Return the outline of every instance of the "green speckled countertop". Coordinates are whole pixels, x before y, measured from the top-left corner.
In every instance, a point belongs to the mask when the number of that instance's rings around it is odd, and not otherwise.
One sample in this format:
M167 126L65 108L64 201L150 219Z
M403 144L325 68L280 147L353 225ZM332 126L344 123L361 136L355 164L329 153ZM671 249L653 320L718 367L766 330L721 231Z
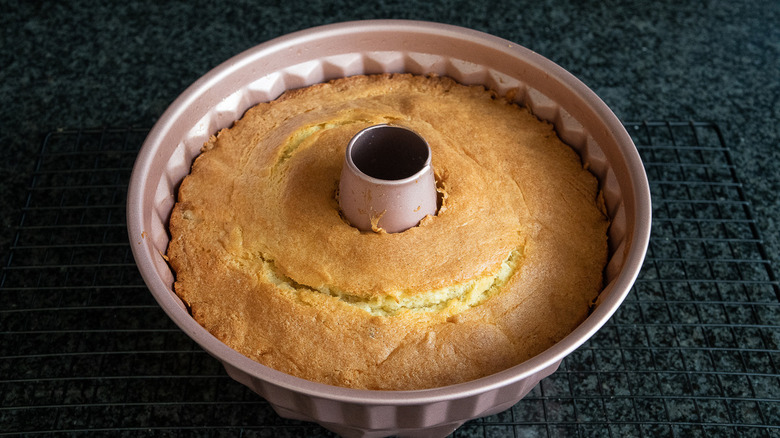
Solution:
M42 141L49 132L110 127L138 127L138 147L143 134L186 87L230 56L280 35L323 24L353 20L389 18L427 20L473 28L516 42L558 63L594 90L623 122L650 120L711 122L719 127L732 155L739 180L771 265L780 267L780 170L780 1L606 1L355 1L293 0L268 2L154 1L0 1L0 146L4 153L0 171L0 260L8 268L17 233ZM675 299L675 289L653 284L652 266L660 272L659 254L651 254L645 281L612 326L549 380L509 420L499 415L477 435L517 436L527 429L515 425L536 404L546 421L528 420L524 427L551 436L635 436L709 436L778 436L780 417L778 304L768 292L765 306L754 303L759 292L731 303L725 291L708 306L706 292L688 284L689 295ZM105 433L121 421L127 436L181 434L179 429L212 421L187 415L176 404L184 396L161 379L152 396L144 393L154 386L135 387L132 379L95 376L68 361L72 375L64 390L52 378L18 370L21 363L41 363L54 355L35 352L35 362L24 362L39 343L45 343L47 321L29 322L23 308L25 288L15 286L10 275L0 290L8 307L0 307L0 373L16 373L0 386L0 436L17 431L41 431L58 426L77 435L92 430ZM186 387L187 407L197 406L203 400L224 400L216 409L223 419L201 436L271 434L328 435L322 428L302 428L277 417L266 407L250 426L239 427L244 418L257 414L253 395L226 382L218 364L204 357L201 363L188 358L188 372L208 376L229 389ZM121 351L120 337L147 352L182 351L192 348L168 322L148 323L164 332L164 346L138 340L135 330L145 331L146 313L113 314L111 322L88 319L98 307L82 303L85 314L71 318L73 351L100 351L89 343L102 338ZM622 368L613 381L577 381L588 367L610 367L612 340L622 347L622 363L649 364L638 355L649 345L660 350L652 354L652 370L669 370L679 366L663 354L681 350L686 370L664 373L646 400L635 398L648 374L634 375ZM631 418L597 423L601 429L589 429L587 404L594 401L633 413ZM746 350L724 347L706 356L685 356L686 343L718 346L722 329ZM117 353L100 358L101 371L113 376L131 375L131 367ZM702 321L737 320L739 309L749 309L751 323L736 328ZM114 421L95 415L80 420L75 412L96 407L123 417ZM578 401L571 394L589 386L611 396L595 396ZM53 419L37 414L45 398L58 398L49 408L59 412ZM156 373L181 365L169 356L161 356ZM709 272L725 285L744 280L748 291L754 279L741 277L737 280ZM657 287L666 303L654 324ZM738 402L726 401L722 414L715 414L724 394L739 397ZM133 400L155 400L155 410L142 410ZM677 344L665 346L663 332L670 327ZM678 394L655 410L659 394ZM678 422L673 428L660 425L655 416ZM127 409L112 395L124 390ZM101 324L110 324L112 337L102 337L103 331ZM133 365L151 367L153 362L134 359ZM619 390L623 383L635 392L627 396ZM632 309L638 309L642 321L630 319ZM637 327L643 328L634 341L630 336ZM461 429L461 436L471 436L470 429ZM687 394L697 394L689 407ZM84 303L95 303L97 292ZM40 429L29 425L41 420Z

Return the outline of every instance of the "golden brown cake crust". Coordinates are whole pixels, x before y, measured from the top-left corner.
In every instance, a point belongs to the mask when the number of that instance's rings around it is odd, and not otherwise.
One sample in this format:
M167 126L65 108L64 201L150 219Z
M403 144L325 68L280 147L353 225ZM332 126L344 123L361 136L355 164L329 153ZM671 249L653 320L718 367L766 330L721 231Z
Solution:
M551 125L481 87L460 85L447 78L406 75L355 76L284 93L278 100L251 108L239 122L210 140L182 183L170 223L171 241L167 256L176 274L175 290L189 306L195 319L223 342L260 363L303 378L334 385L374 389L418 389L463 382L500 371L536 355L567 335L583 320L602 286L601 274L606 260L606 219L595 178L583 168L576 153L558 139ZM400 124L416 131L428 140L443 202L436 217L425 219L419 226L398 234L359 232L340 217L336 193L344 152L349 139L363 128L380 123Z

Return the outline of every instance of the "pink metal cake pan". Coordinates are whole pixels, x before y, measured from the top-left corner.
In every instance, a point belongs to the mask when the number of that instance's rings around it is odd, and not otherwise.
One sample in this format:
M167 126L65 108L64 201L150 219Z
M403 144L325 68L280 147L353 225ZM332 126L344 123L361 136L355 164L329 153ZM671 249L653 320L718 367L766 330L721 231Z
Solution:
M263 43L224 62L193 84L170 106L150 132L137 157L130 182L127 205L128 231L134 257L146 284L163 310L184 332L224 365L228 374L266 399L282 417L315 422L334 432L348 437L413 436L446 436L466 421L510 409L542 379L555 371L563 358L588 340L612 316L632 287L644 260L650 233L651 207L649 187L642 162L632 140L616 116L587 86L553 62L512 42L480 32L444 24L413 21L381 20L340 23L297 32ZM609 232L609 260L605 272L605 286L591 315L567 337L532 359L498 373L474 381L427 390L407 391L377 391L348 389L311 382L270 369L232 350L196 323L173 290L174 275L163 257L169 242L167 226L178 188L205 141L219 130L228 127L254 104L275 99L284 91L341 77L386 72L447 75L464 84L481 84L502 94L516 89L515 100L554 125L561 138L579 153L585 166L598 178L611 221Z

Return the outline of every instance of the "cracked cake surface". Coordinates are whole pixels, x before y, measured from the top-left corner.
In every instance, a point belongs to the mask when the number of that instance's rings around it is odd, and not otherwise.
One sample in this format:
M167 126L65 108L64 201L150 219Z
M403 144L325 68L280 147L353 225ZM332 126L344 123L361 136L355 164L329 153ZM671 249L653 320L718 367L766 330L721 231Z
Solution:
M525 361L562 339L584 320L600 290L607 253L607 220L596 178L584 169L576 152L559 140L552 126L483 87L460 85L448 78L394 74L350 77L287 92L274 101L254 106L230 128L218 132L205 145L181 185L170 221L171 242L166 255L176 275L174 288L199 323L228 346L271 368L313 381L355 388L398 390L437 387L483 377ZM409 230L396 234L362 232L346 223L339 211L337 189L346 145L360 129L383 123L406 126L420 134L430 145L440 199L439 211Z

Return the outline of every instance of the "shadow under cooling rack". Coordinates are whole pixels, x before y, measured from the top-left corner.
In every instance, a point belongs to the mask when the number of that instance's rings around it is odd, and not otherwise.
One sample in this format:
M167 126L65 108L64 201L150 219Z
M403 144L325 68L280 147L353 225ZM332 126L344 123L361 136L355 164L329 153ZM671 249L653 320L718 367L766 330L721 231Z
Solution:
M728 436L773 437L780 435L780 291L728 149L717 126L709 123L641 122L625 124L643 157L651 184L654 220L648 258L631 293L613 318L589 341L564 360L558 372L543 380L526 398L504 413L466 423L453 436L584 437ZM52 132L43 142L16 233L0 278L0 435L77 435L97 432L114 436L234 436L333 436L319 426L279 418L263 400L226 376L220 365L180 331L157 306L136 270L127 241L124 204L131 166L147 132L139 129Z

